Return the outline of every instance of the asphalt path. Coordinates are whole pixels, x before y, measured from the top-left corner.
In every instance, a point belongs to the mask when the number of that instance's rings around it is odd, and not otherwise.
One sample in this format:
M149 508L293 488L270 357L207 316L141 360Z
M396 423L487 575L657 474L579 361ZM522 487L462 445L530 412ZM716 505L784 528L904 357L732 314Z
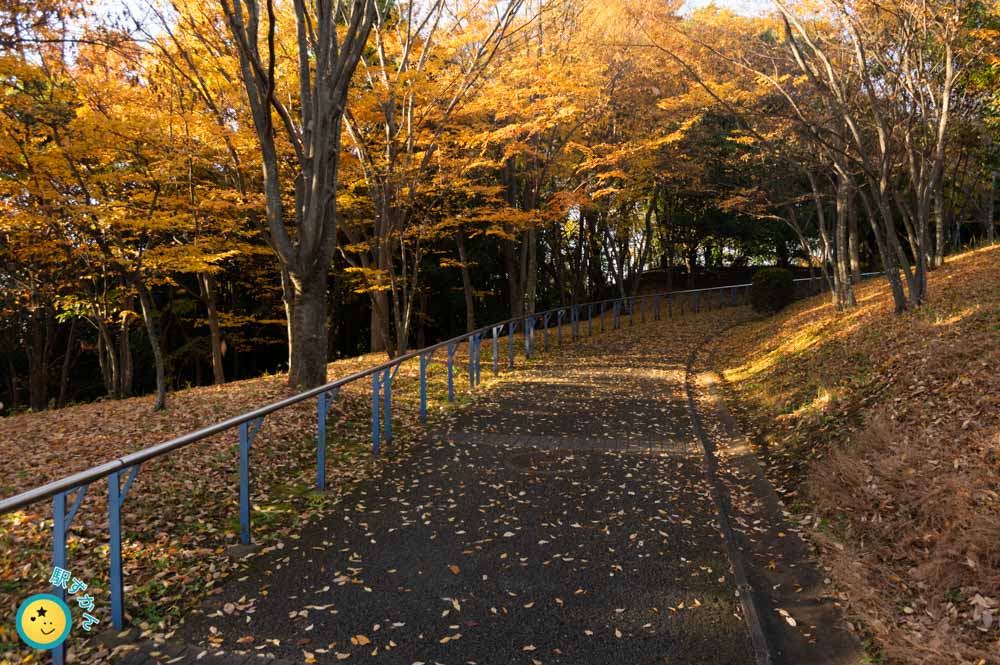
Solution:
M350 490L329 515L277 549L260 555L204 609L186 618L175 636L190 646L185 650L160 654L161 662L240 662L262 654L295 662L374 662L412 664L588 663L751 665L753 657L716 521L716 510L683 402L685 347L669 348L653 335L640 345L635 335L610 334L599 344L582 344L539 361L510 381L495 385L385 466L383 472ZM130 662L156 662L148 653L135 653Z

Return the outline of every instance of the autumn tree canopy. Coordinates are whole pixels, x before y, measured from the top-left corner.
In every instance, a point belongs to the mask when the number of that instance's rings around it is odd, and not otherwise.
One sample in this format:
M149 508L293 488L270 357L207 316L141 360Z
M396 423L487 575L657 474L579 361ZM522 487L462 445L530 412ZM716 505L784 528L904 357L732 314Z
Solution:
M518 0L514 2L347 0L337 2L145 0L114 11L74 1L0 3L0 346L3 410L60 406L66 402L155 391L161 406L169 389L288 368L293 387L323 383L326 359L374 350L397 354L489 321L613 295L744 282L757 266L778 265L825 278L836 306L850 309L862 271L884 271L900 312L920 306L928 292L927 276L957 246L994 237L998 131L998 5L991 0L775 0L769 12L750 18L716 6L688 12L678 0Z

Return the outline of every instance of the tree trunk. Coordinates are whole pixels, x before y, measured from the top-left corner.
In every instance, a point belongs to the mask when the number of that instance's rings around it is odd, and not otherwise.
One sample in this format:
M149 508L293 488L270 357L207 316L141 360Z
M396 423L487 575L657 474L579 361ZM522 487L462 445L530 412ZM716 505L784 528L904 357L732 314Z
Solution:
M811 285L815 283L815 269L812 252L807 239L798 220L797 214L793 205L787 206L788 215L786 221L796 235L803 250L809 260L810 280ZM825 283L830 286L830 279L825 261L820 261L820 267ZM816 284L816 293L820 287Z
M511 318L516 318L522 316L524 312L523 305L523 301L520 288L517 262L515 258L515 252L514 241L510 239L504 239L501 241L503 246L504 264L507 275L508 288L511 313Z
M466 315L466 332L471 332L476 329L475 308L474 292L465 245L464 234L460 231L456 236L456 243L458 248L465 303Z
M991 176L991 182L986 209L986 242L991 245L996 242L995 231L995 219L994 221L997 178L997 171L992 171Z
M7 354L9 379L11 402L9 409L11 413L15 413L19 409L18 378L16 369L13 358L13 354Z
M933 267L937 268L944 265L946 238L946 219L944 209L944 203L943 188L939 188L939 191L934 194L934 211L935 233L934 254Z
M65 406L68 392L70 371L75 357L76 345L77 319L74 317L71 321L64 355L62 365L60 379L60 387L57 402L57 408L61 408Z
M155 305L151 295L141 277L136 275L131 279L138 293L144 321L154 360L156 380L156 395L153 410L158 411L165 408L166 393L165 374L165 366L160 337L157 331L155 317Z
M551 245L551 257L556 283L558 294L558 302L560 306L565 306L567 291L566 284L565 263L563 255L562 228L560 224L556 223L553 227L551 235L552 240Z
M577 242L575 250L575 263L572 267L573 273L573 277L571 299L573 305L578 304L583 293L586 274L586 270L584 262L586 259L585 247L586 239L586 221L581 211L580 217L577 221Z
M695 274L697 258L697 244L693 248L689 247L684 257L685 264L687 271L687 276L686 285L687 289L695 289Z
M349 84L368 41L377 12L375 0L358 0L342 3L292 3L297 35L282 45L296 44L299 67L281 73L298 79L300 97L296 115L275 92L277 76L274 64L274 37L279 23L271 2L263 12L258 0L220 0L229 35L233 38L241 77L260 152L266 221L266 241L279 258L289 337L289 385L303 390L325 383L327 351L327 295L328 273L337 242L336 200L342 129ZM294 237L289 229L285 194L294 189ZM296 147L294 160L282 160L277 144L286 139ZM267 56L261 54L263 44L267 44Z
M429 301L428 294L422 289L418 297L419 307L419 317L416 335L416 342L417 348L423 348L427 346L426 333L426 324L429 319L429 313L428 309Z
M806 170L810 184L817 217L817 227L821 240L823 252L823 271L834 305L838 305L838 289L836 269L832 244L830 240L826 219L826 213L818 181L815 175L811 171ZM832 282L830 275L831 271L833 275Z
M111 399L119 399L121 395L121 387L119 377L118 355L109 328L99 313L95 313L95 322L98 332L98 355L106 390Z
M861 200L865 207L865 212L873 233L885 275L890 285L894 303L894 310L897 315L907 310L906 299L899 273L901 267L897 261L897 256L895 252L898 247L898 237L895 249L889 246L890 243L884 232L884 226L891 226L891 214L876 192L871 195L879 199L875 202L869 201L868 195L861 191ZM879 210L877 217L875 208L877 204ZM895 229L891 233L895 233Z
M371 305L371 320L370 349L372 353L385 352L392 347L389 341L389 300L387 291L374 291L370 293Z
M225 383L225 379L222 349L222 335L217 306L217 296L214 276L207 273L200 273L199 277L204 303L206 308L210 333L210 342L214 385L220 385Z
M46 356L46 348L49 343L47 339L48 320L51 316L48 306L35 304L29 315L30 319L29 328L31 341L27 350L28 368L29 405L33 411L41 411L46 409L48 404L48 360Z
M289 287L286 308L290 312L289 327L289 385L298 388L316 387L327 382L327 305L328 265L324 262L308 273L301 275L289 271Z
M587 260L590 285L590 299L597 299L605 287L604 272L602 268L600 242L598 232L598 226L601 221L599 212L588 217L588 232L590 239L588 246L588 260Z
M860 282L862 272L861 268L860 247L860 241L857 215L856 196L852 196L849 204L848 213L849 229L848 244L850 263L850 272L852 280L852 285Z
M837 184L835 235L835 247L837 299L837 306L841 309L852 307L856 304L850 281L848 247L847 237L848 229L849 187L845 177L839 176Z
M119 347L118 351L119 365L119 386L118 393L122 398L131 396L133 393L134 381L134 370L133 361L130 343L129 324L130 326L129 315L122 316L119 326ZM128 303L129 310L133 305L133 301Z
M525 289L525 314L532 314L536 312L538 271L537 264L537 229L533 226L526 232L528 246L527 249L527 259Z

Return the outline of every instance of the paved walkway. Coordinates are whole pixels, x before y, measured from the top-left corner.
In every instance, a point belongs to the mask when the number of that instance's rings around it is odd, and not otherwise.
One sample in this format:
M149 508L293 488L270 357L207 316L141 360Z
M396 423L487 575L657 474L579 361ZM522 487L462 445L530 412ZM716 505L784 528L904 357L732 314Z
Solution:
M152 656L144 649L123 662L164 662L261 662L253 656L264 654L294 662L377 662L405 664L587 663L751 665L753 659L716 523L716 514L683 401L684 362L689 348L659 324L643 326L643 341L628 330L575 346L485 393L425 440L386 465L385 472L353 489L325 522L312 526L282 548L253 558L246 572L228 584L204 614L189 617L175 636L193 646Z

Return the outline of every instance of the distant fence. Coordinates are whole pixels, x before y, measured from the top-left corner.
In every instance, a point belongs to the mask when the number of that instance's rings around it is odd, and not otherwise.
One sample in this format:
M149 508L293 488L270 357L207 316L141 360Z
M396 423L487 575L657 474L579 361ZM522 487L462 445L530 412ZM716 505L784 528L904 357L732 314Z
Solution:
M454 400L455 356L460 345L468 345L468 386L473 390L481 380L481 347L487 337L492 343L492 372L499 373L500 335L507 334L507 366L514 369L518 334L523 335L523 355L529 359L535 354L536 335L539 330L544 351L549 347L550 329L558 342L562 341L565 327L571 340L579 339L585 326L587 336L620 328L627 317L629 323L653 321L708 309L749 304L749 284L650 294L565 306L496 323L419 350L412 351L384 363L262 407L35 488L0 501L0 515L51 498L53 502L53 565L66 569L68 529L91 483L107 478L109 526L109 582L112 604L112 624L117 631L124 627L124 602L122 568L122 507L141 464L230 429L238 429L240 542L251 543L251 445L266 416L309 399L317 399L317 461L316 488L322 492L326 485L327 414L342 386L362 380L371 380L372 453L379 454L382 443L392 441L392 383L403 362L419 361L420 418L427 421L427 369L436 352L445 351L447 362L448 401ZM822 290L822 278L796 279L797 290L807 293ZM54 664L61 665L65 662L65 644L52 650ZM55 586L53 593L65 597L64 589Z

